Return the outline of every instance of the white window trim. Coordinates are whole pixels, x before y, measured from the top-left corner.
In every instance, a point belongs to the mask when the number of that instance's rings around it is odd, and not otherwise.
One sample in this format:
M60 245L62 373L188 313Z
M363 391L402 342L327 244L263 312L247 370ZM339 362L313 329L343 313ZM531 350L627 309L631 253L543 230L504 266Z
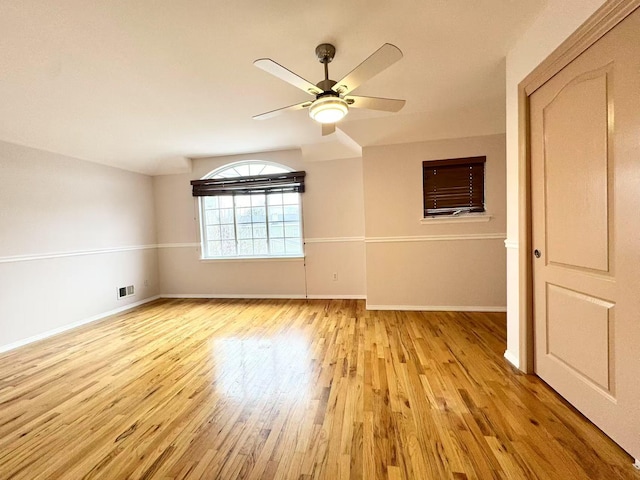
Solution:
M456 215L444 215L420 218L420 223L424 225L455 223L478 223L490 221L494 216L483 211L478 213L463 213Z
M264 257L266 256L232 257L200 257L200 261L204 263L232 263L237 262L241 263L262 262L291 262L304 261L306 255L297 255L295 256L272 256Z

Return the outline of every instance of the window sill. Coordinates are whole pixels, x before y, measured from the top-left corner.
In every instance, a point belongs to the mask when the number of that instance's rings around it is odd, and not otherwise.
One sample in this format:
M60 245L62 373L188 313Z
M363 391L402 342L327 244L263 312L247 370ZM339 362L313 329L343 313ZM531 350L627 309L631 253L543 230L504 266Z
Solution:
M200 258L200 262L211 263L225 263L248 262L281 262L302 261L306 258L302 255L300 256L294 256L272 257L258 257L254 256L248 257L231 257L209 258Z
M449 215L445 215L422 218L419 222L424 225L455 223L477 223L490 221L493 217L493 215L483 213L479 214L471 214Z

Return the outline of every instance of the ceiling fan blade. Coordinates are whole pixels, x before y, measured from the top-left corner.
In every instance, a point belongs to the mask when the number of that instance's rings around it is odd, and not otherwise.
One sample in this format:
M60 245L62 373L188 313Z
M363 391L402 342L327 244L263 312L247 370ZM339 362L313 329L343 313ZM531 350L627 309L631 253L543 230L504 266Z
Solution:
M332 134L336 131L336 127L335 123L331 123L333 124L322 124L322 136L326 136Z
M254 65L261 69L302 90L309 94L314 96L322 92L322 90L310 82L270 59L265 58L254 61Z
M403 55L399 48L389 43L386 43L365 60L342 79L335 84L332 89L337 92L345 95L352 91L366 81L387 68L402 58Z
M349 103L349 107L393 112L397 112L402 109L406 102L405 100L384 98L377 97L355 96L350 95L344 98Z
M304 102L302 103L296 104L285 107L271 111L260 114L252 117L253 119L258 120L262 120L271 118L285 112L289 111L293 111L300 110L306 108L310 106L312 102Z

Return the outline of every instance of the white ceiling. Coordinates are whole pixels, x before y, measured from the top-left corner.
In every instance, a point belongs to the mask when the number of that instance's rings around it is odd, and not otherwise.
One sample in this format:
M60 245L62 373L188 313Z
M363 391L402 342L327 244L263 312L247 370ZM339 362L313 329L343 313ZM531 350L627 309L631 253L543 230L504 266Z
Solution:
M1 0L0 5L0 140L21 144L144 173L163 173L186 167L184 158L223 155L300 147L315 160L323 150L336 155L335 143L348 148L486 133L504 132L504 58L510 45L533 20L547 0L349 0L345 1L255 0ZM316 84L324 74L314 54L317 43L332 42L338 51L330 67L330 77L337 81L387 41L402 49L404 58L356 90L354 94L407 99L406 107L397 114L352 109L340 126L341 134L322 138L319 127L302 110L264 121L252 120L253 115L310 99L306 94L251 65L256 58L269 57Z

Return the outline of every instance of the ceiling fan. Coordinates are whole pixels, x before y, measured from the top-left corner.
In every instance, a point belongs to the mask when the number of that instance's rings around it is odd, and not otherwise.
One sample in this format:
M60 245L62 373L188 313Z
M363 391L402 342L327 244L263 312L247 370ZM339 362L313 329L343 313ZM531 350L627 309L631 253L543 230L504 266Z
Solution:
M335 131L335 123L340 120L349 112L349 108L360 108L394 112L398 111L405 105L405 100L374 97L355 96L349 94L363 83L401 59L403 55L399 48L391 44L386 43L343 78L337 82L329 79L328 65L334 58L336 50L333 45L325 43L317 46L315 52L318 59L324 66L324 79L315 85L270 59L264 58L255 61L254 65L315 97L315 100L303 102L254 116L253 118L259 120L270 118L284 112L293 111L309 108L309 114L311 118L322 124L322 135L329 135Z

